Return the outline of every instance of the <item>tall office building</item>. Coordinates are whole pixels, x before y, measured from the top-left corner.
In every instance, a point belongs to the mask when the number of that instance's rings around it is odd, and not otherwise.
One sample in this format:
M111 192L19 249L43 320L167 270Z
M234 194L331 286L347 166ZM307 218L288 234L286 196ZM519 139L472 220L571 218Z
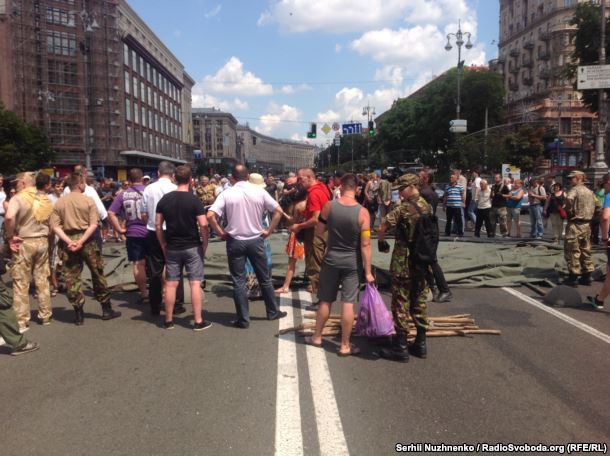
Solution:
M6 108L15 112L28 122L37 124L46 130L52 144L58 152L55 168L58 174L67 174L74 164L89 162L93 172L122 178L129 167L138 166L151 171L162 160L184 163L192 161L191 90L194 82L186 73L181 63L124 0L0 0L0 99Z
M489 64L503 74L506 92L506 101L510 122L544 121L559 130L558 140L551 147L554 169L589 164L596 117L580 102L580 93L574 89L574 81L566 78L564 72L573 52L574 27L570 23L577 6L578 0L500 0L500 19L499 58Z

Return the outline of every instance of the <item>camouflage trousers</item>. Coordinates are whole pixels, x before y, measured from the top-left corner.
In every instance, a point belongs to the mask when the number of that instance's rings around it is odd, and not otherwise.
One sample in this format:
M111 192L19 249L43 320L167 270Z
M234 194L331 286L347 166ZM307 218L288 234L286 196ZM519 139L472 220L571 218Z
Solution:
M411 277L399 276L392 274L391 278L392 290L392 295L391 308L395 327L397 331L402 331L407 334L409 333L409 315L413 320L414 324L418 327L428 328L427 307L426 301L429 289L423 271L414 271ZM413 288L415 284L415 293Z
M12 307L12 298L5 284L0 279L0 335L13 349L17 349L21 348L27 344L27 339L20 333L15 313Z
M95 298L101 305L110 302L110 294L108 290L107 283L104 273L104 263L97 242L91 237L78 252L71 252L64 242L60 242L61 250L61 258L68 299L73 306L83 307L85 301L85 297L82 290L82 281L81 276L83 268L83 263L87 265L91 273L94 294ZM69 235L70 239L78 240L83 234L76 234L74 235Z
M496 231L496 225L499 224L500 230L501 235L505 235L508 233L507 226L507 207L495 207L497 208L492 207L490 213L490 219L492 227L493 234L495 235Z
M311 290L312 295L317 295L319 280L319 274L321 269L321 265L326 252L327 242L327 235L326 231L322 236L315 235L314 229L308 229L304 231L305 269L305 270L311 285L312 291Z
M42 320L49 319L52 315L49 280L50 273L48 251L49 245L47 236L34 238L25 238L14 257L14 261L11 271L13 282L13 308L16 314L19 327L24 328L30 320L30 313L29 290L31 281L33 277L38 297L38 318Z
M569 273L575 275L579 275L582 273L591 272L595 269L591 259L590 224L586 223L580 224L568 223L565 230L564 251L564 255L567 265Z

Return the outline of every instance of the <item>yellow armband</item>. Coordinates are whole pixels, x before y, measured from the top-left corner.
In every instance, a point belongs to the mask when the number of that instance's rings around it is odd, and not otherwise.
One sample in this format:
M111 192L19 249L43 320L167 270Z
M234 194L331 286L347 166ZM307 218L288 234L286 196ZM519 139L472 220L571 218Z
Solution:
M362 230L361 233L361 237L370 238L371 236L371 231L367 229L368 230Z

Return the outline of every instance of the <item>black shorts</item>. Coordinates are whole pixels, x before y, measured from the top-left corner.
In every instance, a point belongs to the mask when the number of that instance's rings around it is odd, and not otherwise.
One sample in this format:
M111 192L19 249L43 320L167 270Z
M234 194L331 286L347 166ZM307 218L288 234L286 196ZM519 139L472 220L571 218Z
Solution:
M132 262L140 261L145 259L146 253L146 237L127 237L126 244L128 260Z

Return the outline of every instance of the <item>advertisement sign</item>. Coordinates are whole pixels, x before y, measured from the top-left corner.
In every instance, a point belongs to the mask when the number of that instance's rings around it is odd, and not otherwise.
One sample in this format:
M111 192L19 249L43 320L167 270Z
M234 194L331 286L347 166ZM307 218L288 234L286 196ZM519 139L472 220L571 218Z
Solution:
M514 179L521 179L520 173L520 169L515 166L507 164L503 164L502 167L502 178L506 178L510 177Z

